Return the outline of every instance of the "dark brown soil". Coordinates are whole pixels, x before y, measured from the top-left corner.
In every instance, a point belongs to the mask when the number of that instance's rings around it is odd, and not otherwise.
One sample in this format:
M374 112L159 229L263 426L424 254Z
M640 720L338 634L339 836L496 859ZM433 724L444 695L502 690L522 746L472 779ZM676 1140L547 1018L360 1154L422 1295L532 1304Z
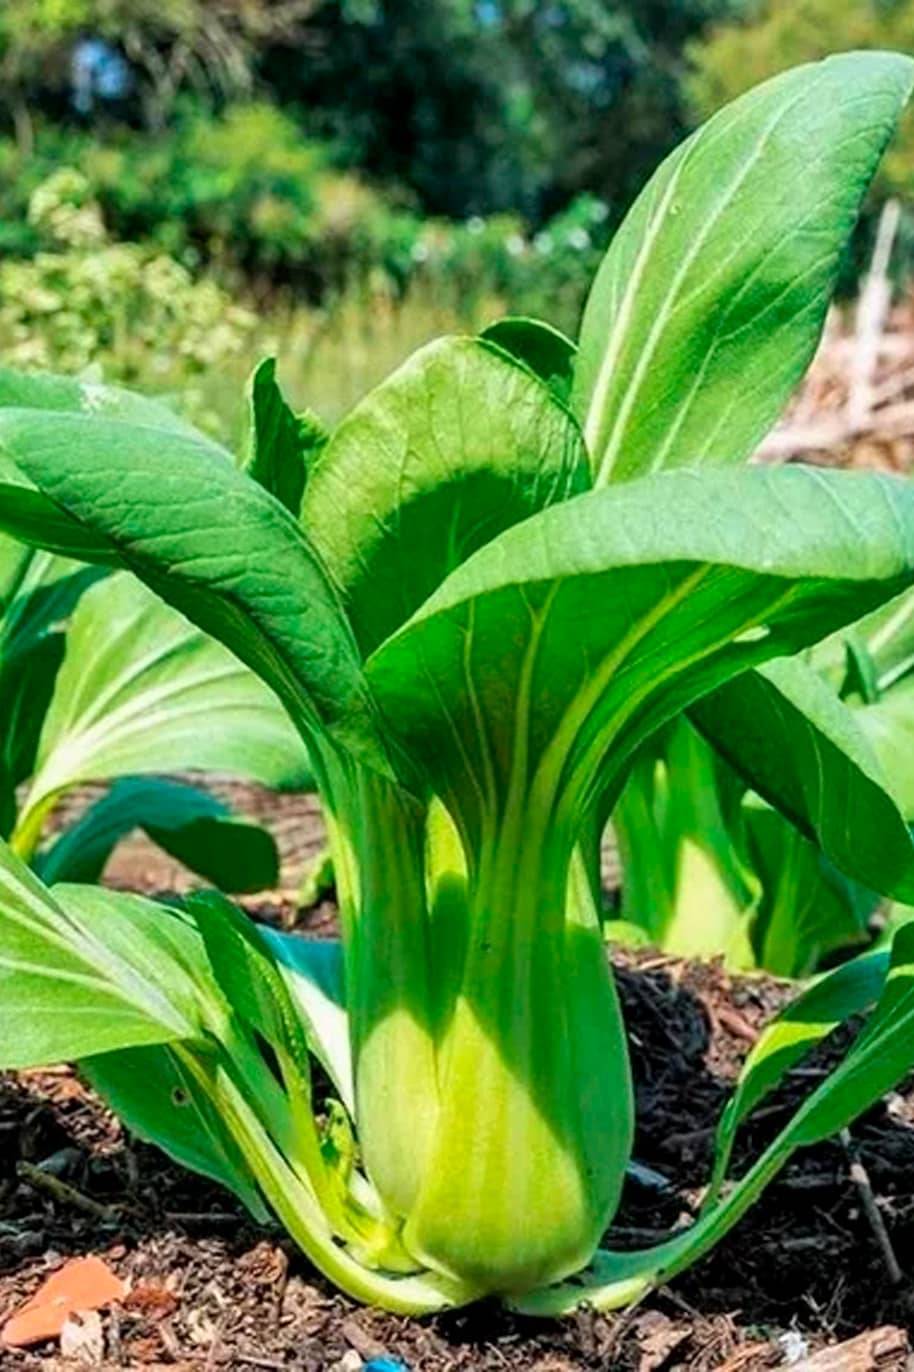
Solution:
M70 1069L0 1076L0 1322L70 1254L99 1253L131 1286L123 1307L103 1314L106 1367L334 1369L349 1372L380 1355L401 1360L411 1372L451 1369L533 1369L550 1372L617 1367L647 1372L678 1368L744 1371L801 1364L808 1351L882 1325L913 1327L909 1284L894 1289L852 1179L848 1154L838 1142L814 1148L795 1160L735 1232L710 1258L625 1316L584 1314L565 1322L535 1322L512 1317L491 1304L426 1321L403 1320L359 1308L333 1292L277 1231L258 1230L226 1192L177 1168L154 1149L132 1140ZM638 1121L635 1156L647 1173L629 1182L611 1237L615 1246L648 1246L695 1208L706 1180L712 1133L729 1085L759 1028L790 993L770 978L732 978L719 969L643 953L615 957L637 1075ZM914 1089L905 1088L855 1126L853 1135L903 1271L914 1272ZM764 1144L826 1064L820 1060L793 1074L786 1088L749 1127L737 1163ZM296 803L297 849L285 840L284 886L260 908L268 918L291 921L296 861L318 841L312 808ZM147 890L183 884L146 846L131 844L118 858L115 882ZM58 1348L48 1345L29 1353L0 1353L0 1367L61 1367ZM73 1190L57 1193L22 1176L21 1163L36 1165ZM325 935L333 915L326 905L304 918L304 930ZM867 1366L903 1367L903 1336L884 1358L871 1359ZM281 821L295 808L285 801Z

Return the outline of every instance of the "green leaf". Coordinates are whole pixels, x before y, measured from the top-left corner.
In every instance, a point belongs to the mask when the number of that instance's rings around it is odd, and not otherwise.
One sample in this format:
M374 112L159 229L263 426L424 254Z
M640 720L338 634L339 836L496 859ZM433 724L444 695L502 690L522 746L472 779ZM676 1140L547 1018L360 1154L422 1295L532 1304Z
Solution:
M877 667L865 644L857 639L855 632L852 628L845 635L845 673L840 694L844 698L857 695L864 703L874 703L879 697L879 684Z
M310 465L316 460L330 435L315 415L295 415L286 402L276 379L276 359L268 358L261 362L252 375L249 391L250 427L250 450L246 466L248 474L270 492L294 515L298 515Z
M662 164L625 219L594 282L582 324L573 403L584 424L597 484L682 464L738 462L749 455L777 417L814 354L843 251L864 194L911 89L914 66L908 57L887 52L846 53L778 75L719 111Z
M339 425L310 475L302 507L302 523L342 593L358 641L366 654L410 615L454 567L512 523L589 485L589 474L582 440L575 422L533 375L498 350L474 338L445 339L421 350L372 393Z
M888 691L878 702L854 710L854 717L860 729L865 736L881 769L897 798L902 813L909 823L914 822L914 713L914 678L906 678ZM914 903L907 897L901 897L910 903Z
M573 381L576 346L566 336L549 324L527 317L507 317L493 323L482 331L481 338L492 343L528 367L552 392L565 405L569 400Z
M63 886L51 893L0 843L0 1068L20 1068L41 1066L123 1048L199 1039L208 1021L218 1022L222 1004L200 970L205 969L200 938L179 914L141 898L91 887Z
M914 667L914 595L906 594L870 615L854 627L854 637L872 663L876 679L876 694L884 693L908 677Z
M102 568L85 566L76 561L27 547L13 539L0 534L0 662L5 665L21 659L46 638L61 631L83 592L107 573Z
M63 661L41 735L35 773L18 827L27 851L50 805L66 789L89 781L193 768L248 777L267 785L283 787L306 784L309 774L304 746L272 692L219 644L204 635L130 576L118 574L85 592L72 617Z
M118 387L41 373L25 374L0 367L0 409L33 410L44 413L116 420L141 425L159 434L162 441L175 434L192 443L194 447L230 464L232 455L163 404ZM117 559L108 539L83 526L54 505L4 452L0 438L0 503L9 528L25 541L34 541L51 551L93 562L114 563Z
M341 1100L353 1118L356 1114L349 1026L344 997L342 945L336 940L315 940L265 927L259 933L271 949L305 1026L310 1047L328 1074Z
M691 709L692 719L750 786L815 842L841 872L880 893L914 898L914 846L899 804L860 725L860 713L843 704L831 687L800 661L779 661L726 684Z
M25 373L0 366L0 408L14 408L77 414L129 421L184 435L209 448L227 462L233 461L230 452L194 426L164 403L118 386L41 372Z
M33 866L47 884L62 881L89 883L100 879L114 847L134 829L143 828L153 842L202 877L229 892L253 892L276 886L278 875L278 854L274 841L265 829L238 819L216 797L185 783L151 777L123 779L38 855Z
M751 796L744 806L743 814L749 858L759 881L759 900L752 919L751 937L757 965L779 977L808 977L830 954L866 941L868 923L880 901L872 891L846 878L828 860L819 848L778 812Z
M890 963L890 950L880 949L854 958L814 980L768 1024L744 1062L735 1091L728 1102L717 1131L711 1193L707 1203L713 1202L725 1175L738 1128L757 1107L783 1080L787 1073L841 1023L870 1009L882 993Z
M804 469L753 469L722 472L670 472L583 495L507 531L451 575L411 621L373 656L366 670L391 727L423 763L430 785L479 824L505 806L514 787L533 788L546 810L559 794L578 816L589 785L612 781L602 766L610 741L615 772L644 737L713 687L756 664L812 642L910 582L914 555L914 492L902 481Z
M299 882L297 901L300 909L308 909L324 899L332 897L335 893L336 877L333 860L328 842L326 843L306 861Z
M32 773L41 731L64 652L63 628L79 598L105 571L26 547L0 534L0 718L4 723L0 738L0 834L9 835L16 817L16 788Z
M62 635L55 635L44 640L10 668L0 664L0 719L4 725L0 736L0 836L8 838L15 828L18 811L18 788L33 770L43 723L53 692L56 675L63 657Z
M269 947L263 939L259 927L216 892L197 892L188 897L187 907L203 938L214 975L235 1015L276 1049L286 1055L310 1093L307 1039L284 981L277 969Z
M391 770L363 679L358 651L324 568L290 513L261 487L193 437L111 419L17 409L0 410L0 448L73 526L85 532L86 557L120 561L199 627L221 641L276 691L299 728L309 731L324 728L383 772ZM40 542L55 537L56 524L21 520L19 506L0 502L0 525L17 536Z
M96 1055L80 1063L82 1073L137 1137L160 1148L180 1164L223 1185L238 1196L258 1223L268 1223L269 1215L241 1151L210 1098L178 1053L168 1046L147 1046Z
M272 1076L259 1072L248 1086L270 1128L274 1142L301 1165L328 1218L342 1237L354 1239L375 1233L376 1223L369 1215L352 1211L345 1174L328 1163L312 1110L309 1047L304 1025L286 982L278 968L271 944L263 937L260 928L217 893L197 893L188 898L188 908L204 940L213 973L233 1011L233 1015L256 1041L266 1042L275 1055L284 1091L275 1101L269 1101Z

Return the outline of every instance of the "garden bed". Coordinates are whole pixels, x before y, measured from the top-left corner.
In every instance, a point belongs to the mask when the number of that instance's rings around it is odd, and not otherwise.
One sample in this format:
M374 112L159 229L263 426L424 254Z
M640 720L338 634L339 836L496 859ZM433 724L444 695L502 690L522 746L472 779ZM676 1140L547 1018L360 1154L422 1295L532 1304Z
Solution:
M707 1260L628 1314L539 1323L512 1317L489 1305L426 1321L409 1321L358 1308L332 1291L280 1234L257 1228L227 1193L169 1163L158 1151L132 1140L70 1069L0 1077L0 1321L69 1255L98 1253L131 1285L125 1304L101 1315L105 1356L110 1367L354 1369L380 1354L402 1359L410 1370L533 1368L543 1372L616 1366L654 1372L673 1367L747 1372L801 1361L827 1344L881 1331L850 1351L860 1355L848 1368L904 1366L906 1326L914 1313L907 1286L892 1287L845 1148L836 1141L801 1154L736 1230ZM714 1127L729 1084L763 1021L783 1003L788 990L771 979L730 977L719 967L690 964L648 952L615 956L633 1050L638 1098L637 1175L630 1178L613 1234L614 1244L644 1247L685 1219L700 1201ZM855 1126L852 1139L904 1272L914 1270L914 1087L895 1094ZM317 845L317 822L311 802L287 799L275 809L287 869ZM747 1130L743 1148L756 1151L784 1120L786 1111L823 1069L816 1061L793 1073L788 1086ZM117 883L159 890L167 874L145 845L128 845L111 874ZM56 1344L0 1356L11 1367L48 1366L59 1356ZM268 919L287 918L293 909L286 886L258 907ZM326 935L333 917L325 904L303 920L304 935ZM264 797L253 795L245 808L261 810Z

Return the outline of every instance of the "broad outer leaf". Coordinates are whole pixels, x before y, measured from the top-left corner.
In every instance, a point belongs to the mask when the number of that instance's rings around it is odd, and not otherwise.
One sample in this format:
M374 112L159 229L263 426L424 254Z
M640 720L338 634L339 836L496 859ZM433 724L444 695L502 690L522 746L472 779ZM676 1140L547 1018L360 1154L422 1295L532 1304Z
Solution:
M240 1148L204 1090L173 1048L165 1045L141 1047L97 1055L80 1063L82 1073L137 1137L160 1148L185 1167L221 1183L237 1195L259 1223L266 1223L270 1218Z
M423 762L431 786L478 817L498 812L516 787L536 787L542 806L551 805L572 779L591 785L612 741L615 767L646 734L720 683L753 665L802 647L910 584L914 562L914 490L900 480L800 469L749 469L722 472L671 472L593 492L542 513L503 534L452 574L409 623L374 655L366 670L391 727Z
M225 891L243 893L275 887L278 877L278 853L271 835L258 825L238 819L213 795L187 784L155 777L129 777L120 781L37 856L34 867L47 884L63 881L87 883L99 880L115 846L134 829L142 828L156 844L196 873Z
M266 358L256 369L251 379L249 399L250 419L250 450L246 468L249 475L271 493L295 515L299 513L309 467L326 444L329 434L313 415L296 415L287 404L276 379L276 359Z
M572 402L585 427L597 484L682 464L737 462L748 456L779 414L815 351L842 252L863 196L910 91L914 66L909 58L888 52L846 53L775 77L719 111L662 164L624 221L595 280L583 320Z
M232 462L230 453L163 404L119 387L42 373L27 374L0 367L0 408L33 409L41 412L103 417L144 425L159 432L165 440L169 434L179 434L226 462ZM95 562L116 561L107 539L76 523L35 488L34 484L5 454L0 440L0 503L13 531L27 541L31 539L49 550Z
M45 1065L127 1047L199 1038L204 1022L201 1004L219 1014L219 1002L200 985L193 969L203 949L198 936L178 915L141 898L89 887L60 887L51 894L6 847L0 843L0 1068L21 1068Z
M730 682L692 708L692 718L750 786L795 823L802 833L814 839L841 872L884 894L896 894L900 900L914 900L914 846L897 799L859 723L858 713L843 704L829 685L799 661L779 661Z
M508 526L590 484L582 438L575 422L539 380L500 350L473 338L451 338L434 343L421 350L371 394L340 424L310 475L302 507L302 523L341 591L358 641L366 654L403 622L459 563Z
M32 814L67 787L88 781L193 768L248 777L267 785L290 787L308 782L305 749L274 694L220 644L208 638L129 575L117 573L84 594L72 616L64 657L41 737L35 775L20 825L27 828Z
M0 447L60 511L103 550L101 556L120 561L201 628L219 640L273 687L300 728L325 728L382 771L391 770L364 683L358 651L327 574L291 514L264 489L195 439L141 425L79 415L0 409ZM46 529L19 519L18 507L0 503L0 525L18 536L42 542Z

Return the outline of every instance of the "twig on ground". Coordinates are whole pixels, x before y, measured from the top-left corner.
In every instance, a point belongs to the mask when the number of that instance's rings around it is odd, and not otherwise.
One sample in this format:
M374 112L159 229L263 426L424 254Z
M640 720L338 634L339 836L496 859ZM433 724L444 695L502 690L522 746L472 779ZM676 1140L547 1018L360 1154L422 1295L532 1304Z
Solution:
M116 1207L103 1204L87 1196L72 1185L28 1162L20 1161L16 1167L17 1176L36 1190L42 1190L59 1203L81 1211L103 1221L110 1222L118 1220L119 1213Z
M904 1275L899 1263L880 1209L872 1188L868 1173L858 1155L849 1131L846 1127L840 1131L839 1138L849 1160L849 1174L859 1193L864 1212L879 1247L891 1285L896 1286L903 1282Z

